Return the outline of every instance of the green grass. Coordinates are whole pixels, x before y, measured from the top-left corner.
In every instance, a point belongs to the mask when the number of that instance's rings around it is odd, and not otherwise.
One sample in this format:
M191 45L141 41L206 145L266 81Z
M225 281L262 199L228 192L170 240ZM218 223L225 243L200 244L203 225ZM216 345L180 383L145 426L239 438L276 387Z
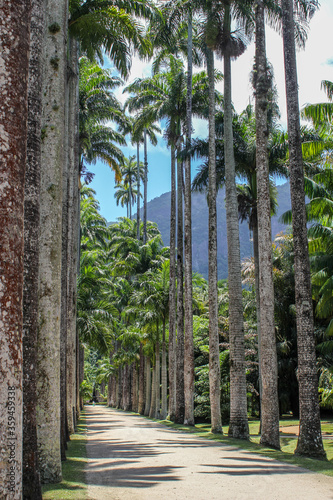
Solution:
M63 478L61 482L56 484L47 484L42 486L43 500L86 500L87 496L87 486L85 483L85 474L84 470L87 461L86 454L85 417L83 411L75 434L71 435L71 439L68 445L68 449L66 452L67 461L62 462L62 470Z
M281 451L259 445L260 436L258 436L259 424L258 420L249 421L250 436L251 440L247 441L230 438L228 438L228 426L223 426L223 434L211 434L209 424L198 424L192 427L176 424L167 420L160 421L160 423L179 430L192 433L200 437L220 442L229 446L233 446L277 460L298 466L306 468L314 472L321 473L333 477L333 439L324 439L323 441L328 460L325 461L302 457L294 455L294 451L297 443L297 439L291 436L281 437ZM322 421L322 429L323 435L333 433L333 421ZM281 420L279 424L283 426L298 425L298 420Z

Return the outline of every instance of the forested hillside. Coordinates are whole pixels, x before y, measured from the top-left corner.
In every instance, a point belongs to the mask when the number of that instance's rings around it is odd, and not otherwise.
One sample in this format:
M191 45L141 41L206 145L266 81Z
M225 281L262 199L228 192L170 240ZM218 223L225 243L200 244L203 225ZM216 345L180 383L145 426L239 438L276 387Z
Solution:
M208 275L208 208L206 195L202 193L194 192L192 196L192 220L193 242L193 271L202 274L206 279ZM170 207L171 193L169 192L155 198L148 203L148 219L153 222L157 223L159 229L161 233L164 244L169 247L170 237L170 218L166 216L170 211ZM225 197L224 190L221 190L217 197L218 237L218 275L219 279L227 278L227 251ZM278 205L278 214L272 217L272 239L280 232L286 230L286 225L279 221L280 215L290 209L290 193L289 184L286 183L277 187L278 193L277 199ZM241 259L253 256L252 237L250 233L246 222L240 222L240 239Z

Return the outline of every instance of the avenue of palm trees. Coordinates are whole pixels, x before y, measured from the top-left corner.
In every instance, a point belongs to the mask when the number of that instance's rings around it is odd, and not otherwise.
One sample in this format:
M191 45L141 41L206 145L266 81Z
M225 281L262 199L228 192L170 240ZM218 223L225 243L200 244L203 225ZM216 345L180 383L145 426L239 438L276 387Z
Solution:
M212 433L222 433L222 421L229 422L229 437L249 440L248 414L260 416L262 444L279 450L279 415L290 411L301 420L296 454L325 460L320 423L320 407L332 409L332 215L332 82L322 82L328 102L299 109L295 49L305 43L309 21L319 6L317 0L169 0L5 0L0 5L0 211L2 224L0 306L0 447L1 451L0 498L41 500L41 484L61 482L61 461L66 459L66 444L75 430L84 400L105 396L108 405L191 426L199 419L210 420ZM171 202L169 247L164 246L158 227L147 219L148 141L155 145L162 128L170 154ZM192 272L192 229L191 198L193 190L206 191L209 212L208 281ZM279 30L284 52L288 123L287 133L280 130L273 69L266 57L265 24L268 19ZM99 213L99 205L89 184L96 161L106 162L116 176L116 202L127 208L127 216L110 225ZM255 103L238 116L232 106L231 62L242 55L252 39L256 45L252 82ZM283 216L292 229L272 243L271 217L276 207L275 175L286 178L290 182L291 210ZM228 253L228 281L217 281L217 190L225 188ZM253 235L253 261L240 262L239 220L247 220ZM127 82L133 53L152 64L152 76ZM193 117L206 120L209 132L206 141L193 137ZM137 154L126 159L121 148L130 141L136 148ZM115 96L115 90L124 84L127 97L124 107ZM191 161L199 157L203 163L192 183ZM103 68L104 57L110 57L114 70ZM216 69L216 59L222 59L221 72ZM223 82L223 93L216 90L216 83ZM309 123L301 128L300 116Z

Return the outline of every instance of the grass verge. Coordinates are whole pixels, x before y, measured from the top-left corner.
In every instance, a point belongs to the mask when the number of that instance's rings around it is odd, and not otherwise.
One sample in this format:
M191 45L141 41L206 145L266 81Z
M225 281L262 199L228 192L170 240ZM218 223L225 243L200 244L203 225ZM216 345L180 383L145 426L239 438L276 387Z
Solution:
M66 461L62 462L62 472L63 478L61 482L56 484L46 484L42 486L43 500L86 500L87 496L87 486L85 483L85 466L87 462L86 453L86 438L85 434L86 424L84 410L81 415L77 429L75 434L71 435L71 439L68 444L68 449L66 452Z

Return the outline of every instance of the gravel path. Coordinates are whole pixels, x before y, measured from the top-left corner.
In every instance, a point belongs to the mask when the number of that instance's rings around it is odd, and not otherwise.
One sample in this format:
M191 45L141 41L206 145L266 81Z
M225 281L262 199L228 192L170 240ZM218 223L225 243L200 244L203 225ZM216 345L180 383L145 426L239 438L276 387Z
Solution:
M87 446L88 464L86 470L86 480L89 485L87 500L242 500L322 500L333 499L333 478L318 474L226 445L216 443L165 427L142 417L100 406L86 406L87 428Z

